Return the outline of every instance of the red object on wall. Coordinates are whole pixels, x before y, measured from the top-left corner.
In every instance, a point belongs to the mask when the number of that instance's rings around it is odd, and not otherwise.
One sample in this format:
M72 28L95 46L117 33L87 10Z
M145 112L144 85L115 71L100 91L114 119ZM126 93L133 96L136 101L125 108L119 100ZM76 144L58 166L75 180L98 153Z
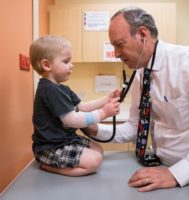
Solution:
M25 55L21 54L19 54L19 60L20 70L29 71L30 71L30 64L29 57Z

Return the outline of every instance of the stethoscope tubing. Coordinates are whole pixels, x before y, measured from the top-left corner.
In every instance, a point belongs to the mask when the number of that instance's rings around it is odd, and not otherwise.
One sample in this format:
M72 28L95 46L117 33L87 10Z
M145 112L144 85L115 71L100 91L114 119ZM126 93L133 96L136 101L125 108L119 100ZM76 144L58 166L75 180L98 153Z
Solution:
M127 94L131 86L133 81L136 74L136 70L134 70L130 79L128 83L126 80L125 70L123 70L123 78L124 82L122 86L122 90L120 95L120 99L119 101L120 103L123 102L123 101ZM102 143L107 143L114 139L114 138L116 134L116 116L113 116L113 121L112 119L113 126L113 130L112 135L109 139L105 140L98 139L90 135L87 135L87 137L88 137L95 141Z

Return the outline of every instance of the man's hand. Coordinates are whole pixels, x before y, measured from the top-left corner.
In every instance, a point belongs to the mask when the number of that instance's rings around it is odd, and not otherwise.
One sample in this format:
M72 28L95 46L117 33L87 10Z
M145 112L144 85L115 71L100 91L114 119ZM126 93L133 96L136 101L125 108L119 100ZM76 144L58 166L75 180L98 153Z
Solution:
M130 187L138 187L140 192L146 192L158 189L166 188L170 188L174 187L179 184L177 182L171 173L168 169L169 168L157 167L149 167L147 168L143 168L135 172L132 176L128 183Z

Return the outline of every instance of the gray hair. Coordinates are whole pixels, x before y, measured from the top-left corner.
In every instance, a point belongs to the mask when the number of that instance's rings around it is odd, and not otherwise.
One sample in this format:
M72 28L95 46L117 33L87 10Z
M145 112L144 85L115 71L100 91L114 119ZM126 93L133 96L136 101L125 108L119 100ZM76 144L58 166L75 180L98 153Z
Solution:
M41 61L44 59L51 61L61 52L61 50L67 47L70 47L70 42L68 41L64 38L62 36L46 35L47 36L40 37L36 40L30 45L30 61L33 68L37 73L41 75L43 71L41 64Z
M150 32L152 37L157 38L158 36L158 30L155 24L155 22L152 16L145 11L139 8L135 7L129 7L120 10L113 15L111 19L112 20L117 16L122 14L124 18L128 23L130 27L130 32L133 37L136 34L139 27L142 26L146 27Z

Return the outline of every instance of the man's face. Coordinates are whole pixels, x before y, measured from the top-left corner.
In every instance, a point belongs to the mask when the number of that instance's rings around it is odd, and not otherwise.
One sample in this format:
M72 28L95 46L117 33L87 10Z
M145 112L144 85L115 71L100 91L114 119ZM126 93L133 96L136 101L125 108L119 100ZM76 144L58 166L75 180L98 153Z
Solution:
M111 22L109 29L109 36L111 44L114 46L115 51L115 55L116 57L121 59L129 68L133 69L143 67L142 62L143 58L141 58L143 53L144 44L141 39L141 35L138 33L135 34L137 35L131 36L130 32L130 28L129 25L122 15L118 15L118 16L114 18Z

